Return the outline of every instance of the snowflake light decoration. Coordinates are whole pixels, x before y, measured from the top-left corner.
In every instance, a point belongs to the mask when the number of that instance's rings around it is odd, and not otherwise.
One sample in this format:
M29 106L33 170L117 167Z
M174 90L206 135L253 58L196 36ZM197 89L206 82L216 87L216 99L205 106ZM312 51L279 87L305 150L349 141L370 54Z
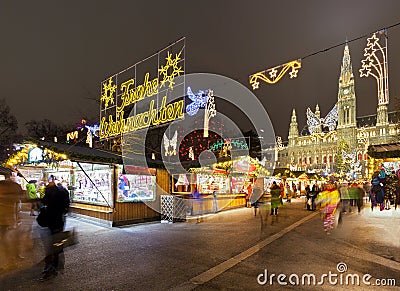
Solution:
M104 103L104 108L107 108L109 104L109 103L114 104L114 99L113 94L115 93L117 86L115 85L113 85L112 77L110 77L108 81L103 83L103 93L100 99L100 101L103 101Z
M180 58L182 51L175 55L175 58L173 58L171 53L169 51L166 58L166 64L159 69L160 78L162 74L162 79L160 82L160 88L164 87L168 81L169 85L167 86L172 90L174 85L175 84L174 79L176 76L180 76L184 71L183 71L181 66L178 66L178 62L182 59Z

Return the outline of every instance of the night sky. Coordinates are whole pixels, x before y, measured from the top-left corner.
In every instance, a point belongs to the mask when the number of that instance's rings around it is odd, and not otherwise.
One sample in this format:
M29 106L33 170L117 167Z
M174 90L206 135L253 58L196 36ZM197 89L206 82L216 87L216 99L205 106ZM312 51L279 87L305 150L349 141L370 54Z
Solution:
M27 120L48 118L58 123L78 123L82 117L91 119L99 117L99 105L95 100L99 98L101 81L143 59L182 37L186 36L186 73L206 72L224 75L240 82L249 88L248 79L250 74L290 61L359 37L400 22L400 0L383 0L287 1L141 1L3 1L0 12L1 48L0 76L1 88L0 98L4 98L19 122L19 127L22 131ZM292 108L296 108L300 130L305 124L305 113L308 106L314 111L318 102L323 117L337 101L338 81L344 46L343 45L303 60L297 79L289 79L288 75L275 85L260 84L260 89L254 92L264 105L277 133L286 141ZM366 37L349 43L355 78L358 116L375 114L377 105L376 81L371 77L361 79L358 72L366 43ZM388 30L389 46L389 59L390 111L395 109L395 99L400 96L400 25ZM246 129L249 125L244 122L241 126ZM227 115L236 113L232 109Z

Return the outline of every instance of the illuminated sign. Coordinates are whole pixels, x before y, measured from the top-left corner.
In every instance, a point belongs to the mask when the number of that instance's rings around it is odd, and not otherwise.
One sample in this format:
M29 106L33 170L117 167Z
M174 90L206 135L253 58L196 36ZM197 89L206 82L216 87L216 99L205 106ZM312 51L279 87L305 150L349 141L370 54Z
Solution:
M67 133L67 142L71 141L69 140L76 141L78 138L78 131L74 131L74 132Z
M106 79L101 85L100 110L100 128L99 133L100 139L115 137L122 134L153 126L160 125L178 119L184 118L184 99L185 93L184 74L185 39L183 38L140 62ZM182 78L175 78L182 75ZM172 96L176 96L172 100Z

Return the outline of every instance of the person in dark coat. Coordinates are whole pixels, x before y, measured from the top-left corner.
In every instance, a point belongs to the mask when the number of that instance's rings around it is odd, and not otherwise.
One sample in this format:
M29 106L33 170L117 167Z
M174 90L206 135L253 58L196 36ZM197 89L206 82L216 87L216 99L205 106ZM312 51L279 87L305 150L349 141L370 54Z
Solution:
M274 180L272 187L270 188L271 198L271 215L278 215L278 208L281 203L280 202L281 194L280 196L281 191L280 187L279 187L275 181Z
M48 221L47 234L44 236L46 248L45 266L41 280L46 280L57 275L57 269L64 269L64 256L63 251L55 251L53 247L53 235L64 230L65 222L65 215L68 211L70 202L69 198L69 194L67 190L61 186L57 186L55 182L55 177L51 175L49 179L49 182L45 190L45 194L42 200L43 205L46 209Z

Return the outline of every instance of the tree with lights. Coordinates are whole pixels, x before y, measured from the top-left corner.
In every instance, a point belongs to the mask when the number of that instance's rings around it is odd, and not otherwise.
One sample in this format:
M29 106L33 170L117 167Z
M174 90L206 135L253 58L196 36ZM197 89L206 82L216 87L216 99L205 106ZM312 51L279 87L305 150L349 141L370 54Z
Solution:
M8 106L3 98L0 102L0 162L4 162L8 158L8 154L11 153L13 143L21 142L22 136L16 133L18 128L18 124L17 120L15 116L11 114L9 106Z
M349 164L345 162L345 157L343 157L343 151L345 152L349 152L349 145L343 140L341 140L338 145L337 150L335 161L335 164L336 172L342 176L344 174L348 173L350 170L350 166Z

